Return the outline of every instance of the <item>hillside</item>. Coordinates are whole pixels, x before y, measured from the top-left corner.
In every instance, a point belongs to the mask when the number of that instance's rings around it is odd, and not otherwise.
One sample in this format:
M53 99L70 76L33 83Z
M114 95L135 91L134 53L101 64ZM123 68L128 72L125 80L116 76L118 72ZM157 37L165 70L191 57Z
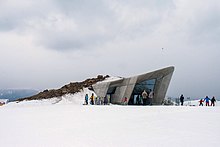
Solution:
M74 94L78 92L84 88L90 88L88 89L92 90L92 85L96 83L104 80L109 77L108 75L104 76L103 75L99 75L95 78L90 78L85 80L81 82L72 82L66 85L65 85L59 89L44 90L44 91L32 96L18 99L17 101L30 100L38 100L47 99L55 97L61 97L68 94Z

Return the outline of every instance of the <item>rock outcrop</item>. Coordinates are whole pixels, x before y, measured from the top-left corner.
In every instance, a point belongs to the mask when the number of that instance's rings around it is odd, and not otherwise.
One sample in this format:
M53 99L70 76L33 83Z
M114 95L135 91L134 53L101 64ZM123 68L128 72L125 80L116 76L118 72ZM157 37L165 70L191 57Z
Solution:
M53 89L49 90L47 89L42 92L39 93L33 96L28 97L19 99L16 101L31 100L36 100L47 99L55 97L60 97L66 94L73 94L77 92L79 92L84 88L88 88L92 90L92 85L96 83L104 80L110 76L106 75L106 76L99 75L95 78L87 79L85 81L79 82L75 82L68 84L64 86L59 89Z

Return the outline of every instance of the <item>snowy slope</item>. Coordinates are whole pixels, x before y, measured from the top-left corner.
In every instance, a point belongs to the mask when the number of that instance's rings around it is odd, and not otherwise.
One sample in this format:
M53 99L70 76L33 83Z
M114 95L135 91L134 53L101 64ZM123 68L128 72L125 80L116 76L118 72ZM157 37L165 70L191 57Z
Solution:
M220 143L218 139L220 135L220 128L219 124L220 120L220 107L209 107L167 106L113 106L89 106L66 104L60 104L58 105L37 105L33 106L27 105L16 105L18 106L7 105L0 108L1 123L0 128L0 138L1 146L6 147L43 147L58 147L63 146L67 147L78 146L93 146L97 147L110 146L140 146L179 147L183 146L186 147L190 146L194 147L198 145L202 147L216 147L220 145Z
M84 88L82 91L74 94L67 94L61 97L55 97L50 99L36 100L27 101L15 102L8 103L8 106L16 106L20 105L25 106L42 105L59 104L67 104L82 105L84 102L84 98L86 93L90 96L93 92L95 96L95 93L87 88Z

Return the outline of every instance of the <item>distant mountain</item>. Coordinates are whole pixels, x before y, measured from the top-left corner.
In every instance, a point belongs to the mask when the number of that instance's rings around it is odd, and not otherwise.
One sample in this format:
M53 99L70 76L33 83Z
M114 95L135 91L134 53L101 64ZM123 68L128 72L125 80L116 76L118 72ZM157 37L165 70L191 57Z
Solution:
M0 89L0 99L9 99L9 101L13 101L21 98L32 96L38 93L39 91L31 89Z

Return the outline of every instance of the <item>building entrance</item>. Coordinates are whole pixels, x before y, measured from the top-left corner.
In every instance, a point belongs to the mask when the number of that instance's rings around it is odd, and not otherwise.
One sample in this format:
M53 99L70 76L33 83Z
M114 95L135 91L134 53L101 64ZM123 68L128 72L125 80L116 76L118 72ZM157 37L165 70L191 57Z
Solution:
M129 101L128 104L131 105L143 105L144 103L142 95L143 91L145 90L149 96L150 90L154 90L155 85L156 81L156 79L150 79L152 80L147 80L137 83L135 86ZM148 100L147 103L145 104L148 104Z

